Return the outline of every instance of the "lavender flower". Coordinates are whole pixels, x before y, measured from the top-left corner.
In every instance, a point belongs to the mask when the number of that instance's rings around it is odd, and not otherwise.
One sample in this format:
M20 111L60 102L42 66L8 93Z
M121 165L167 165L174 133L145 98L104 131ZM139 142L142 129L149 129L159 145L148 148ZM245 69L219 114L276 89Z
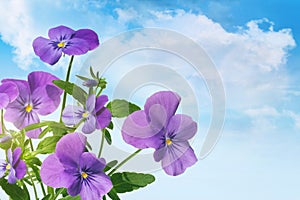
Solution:
M162 161L162 167L167 174L174 176L181 174L189 167L196 163L197 159L192 148L190 146L188 140L192 138L197 132L197 124L188 116L180 114L175 114L180 101L180 97L176 93L164 91L153 94L150 98L148 98L144 106L144 110L137 111L128 116L125 121L122 128L122 135L124 140L135 147L143 149L146 148L155 148L154 157L155 161Z
M99 44L98 36L94 31L87 29L82 29L75 31L65 26L57 26L59 27L51 28L48 32L49 39L42 37L36 38L33 42L33 46L35 54L40 57L41 60L53 66L60 58L63 53L69 55L81 55L86 53L90 50L95 49Z
M52 82L53 80L57 80L58 78L48 73L44 72L33 72L28 75L28 81L11 79L6 79L2 81L5 83L12 83L16 85L19 91L19 95L16 100L8 104L4 117L7 121L11 122L19 129L21 129L28 125L39 122L39 115L47 115L55 111L59 105L60 101L60 95L62 94L62 90L55 86ZM37 129L35 130L29 131L26 133L28 137L37 139L42 129Z
M74 125L78 124L81 120L84 120L84 124L82 130L82 132L88 134L92 133L96 129L102 129L108 126L111 120L111 115L110 111L106 108L104 106L107 101L108 101L108 97L106 95L102 95L96 98L95 95L90 95L87 100L86 103L86 107L84 108L77 106L68 106L64 109L62 117L62 121L67 125Z
M11 102L15 100L19 94L17 87L14 83L3 83L0 87L0 109L6 108L7 105Z
M109 177L103 171L105 164L105 160L96 158L94 154L88 152L84 152L86 141L86 137L79 133L72 133L64 136L57 144L55 153L48 156L42 164L40 173L42 181L47 185L56 188L65 187L71 196L75 196L79 194L82 200L97 200L102 199L102 196L108 193L112 187L112 183Z
M0 178L2 178L5 174L6 170L7 171L9 172L8 177L8 183L12 184L16 183L17 178L18 179L22 179L25 176L27 168L25 162L22 160L20 158L22 151L20 147L17 147L13 152L13 154L11 149L8 149L7 153L8 161L7 163L5 160L0 160Z

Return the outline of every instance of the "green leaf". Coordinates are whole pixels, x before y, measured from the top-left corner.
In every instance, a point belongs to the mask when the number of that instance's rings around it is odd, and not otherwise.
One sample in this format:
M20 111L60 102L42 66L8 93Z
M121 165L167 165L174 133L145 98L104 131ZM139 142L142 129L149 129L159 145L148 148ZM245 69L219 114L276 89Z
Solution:
M90 65L90 72L91 76L95 79L99 79L97 77L93 71L92 67Z
M43 200L50 200L51 195L50 194L46 195L46 196L41 199Z
M74 84L72 83L61 80L54 80L53 83L57 86L65 91L69 94L72 95L73 91L73 88Z
M87 94L83 89L76 85L72 83L61 80L54 80L53 83L57 86L66 91L68 94L73 96L74 98L75 99L83 105L85 106L87 97Z
M107 195L113 200L121 200L117 194L116 190L113 188L111 190Z
M117 193L124 193L133 191L146 186L149 184L150 184L155 181L155 177L154 176L150 174L146 174L130 172L124 172L122 173L116 173L111 176L111 180L115 189Z
M116 160L114 160L110 162L106 164L106 165L103 171L106 172L110 170L110 169L116 165L117 165L118 161Z
M111 130L113 130L114 126L112 122L113 121L111 121L107 128Z
M127 116L135 111L140 110L140 109L141 108L136 105L125 100L117 99L115 100L114 100L107 105L107 107L110 111L111 112L113 117L122 118Z
M37 152L41 154L46 154L53 153L55 149L56 145L56 144L60 139L63 136L50 136L52 137L48 137L43 140L39 143L37 148Z
M89 78L78 75L75 76L84 81L91 80Z
M84 106L86 105L87 95L87 94L83 89L76 85L74 85L73 90L72 96L79 102Z
M104 135L106 140L109 145L113 144L112 143L112 141L110 133L107 129L104 129L104 133L102 133L106 135Z
M29 194L26 193L26 190L24 190L17 185L15 184L10 184L3 178L0 179L0 184L3 190L9 195L12 200L29 200L28 198Z
M51 132L51 128L50 127L46 127L40 134L38 137L40 139L44 137L48 132Z

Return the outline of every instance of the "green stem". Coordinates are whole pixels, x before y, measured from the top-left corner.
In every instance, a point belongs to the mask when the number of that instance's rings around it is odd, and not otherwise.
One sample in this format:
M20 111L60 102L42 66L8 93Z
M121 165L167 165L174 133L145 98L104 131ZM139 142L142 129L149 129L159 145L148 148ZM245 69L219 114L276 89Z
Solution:
M100 96L100 95L104 88L101 88L97 94L96 97Z
M31 139L29 139L30 146L32 153L34 150L33 144Z
M44 186L42 182L40 182L40 184L42 191L43 195L46 196L46 192Z
M30 173L28 172L29 177L33 187L35 198L37 200L38 200L38 196L36 187L34 182Z
M29 125L25 127L24 127L22 131L28 132L26 131L34 130L38 128L45 127L43 126L47 126L52 122L50 121L44 121L46 122L42 122L34 124Z
M100 147L98 155L98 158L102 157L101 156L104 145L104 140L105 134L103 130L102 129L102 134Z
M74 58L74 56L72 55L70 60L67 72L65 81L68 82L69 82L71 71L72 66ZM64 91L63 99L62 104L60 119L60 122L62 122L62 114L65 107L67 95L66 91Z
M141 149L139 149L137 150L125 159L120 163L108 174L110 176L111 175L121 167L127 162L135 156L140 152L143 150Z
M60 188L55 195L53 199L53 200L57 200L55 199L63 192L64 188Z
M3 135L5 132L4 118L3 116L4 114L3 109L1 109L1 125L2 131L1 129L2 133Z

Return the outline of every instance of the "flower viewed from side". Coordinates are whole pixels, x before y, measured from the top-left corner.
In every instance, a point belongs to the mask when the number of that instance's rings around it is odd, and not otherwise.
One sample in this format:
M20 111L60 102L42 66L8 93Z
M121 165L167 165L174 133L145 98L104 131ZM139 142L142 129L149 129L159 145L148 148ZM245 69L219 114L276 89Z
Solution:
M75 196L79 194L82 200L97 200L102 199L102 196L108 193L112 187L112 183L109 177L103 171L106 164L104 159L98 159L93 153L85 152L86 137L79 133L72 133L64 136L57 144L55 153L48 156L42 164L40 173L42 181L47 185L56 188L60 188L62 187L67 188L68 193L72 196Z
M36 38L33 42L33 46L35 54L40 57L41 60L53 66L60 58L63 53L69 55L81 55L86 53L90 50L92 50L99 46L99 40L97 34L93 31L89 29L82 29L75 31L65 26L60 26L52 28L48 31L49 39L42 37Z
M12 83L16 85L19 92L19 96L12 102L8 104L4 117L7 121L11 122L19 129L21 129L28 125L40 122L39 115L48 115L56 110L60 103L60 95L62 94L62 90L60 89L52 83L53 80L57 80L58 78L48 73L44 72L33 72L28 75L28 81L12 79L5 79L1 82L6 83ZM42 129L37 129L26 132L27 136L31 138L38 138L38 137Z
M111 120L111 115L110 111L106 108L103 106L108 102L108 98L106 95L102 95L96 98L96 96L94 95L90 95L87 100L85 108L84 108L77 106L73 106L69 105L64 109L62 117L62 121L67 125L74 125L78 124L81 120L84 120L84 124L82 128L82 132L87 134L91 133L97 129L102 129L108 126Z
M154 94L148 98L144 106L144 110L137 111L133 113L126 118L122 127L122 134L124 141L137 148L143 149L146 148L155 148L154 157L155 161L159 162L160 161L165 172L170 175L175 176L181 174L189 167L196 163L197 159L192 148L190 146L188 140L192 138L197 132L197 124L189 116L181 114L175 114L176 111L180 102L180 98L175 92L163 91Z
M8 104L16 99L19 94L19 92L17 86L13 83L2 83L4 84L0 85L0 109L6 108Z
M21 179L25 176L27 168L25 162L22 160L20 158L22 151L20 147L18 147L12 152L11 148L10 150L9 148L7 152L8 162L4 161L6 160L0 160L0 178L2 178L5 174L5 172L8 172L8 183L13 184L19 179Z

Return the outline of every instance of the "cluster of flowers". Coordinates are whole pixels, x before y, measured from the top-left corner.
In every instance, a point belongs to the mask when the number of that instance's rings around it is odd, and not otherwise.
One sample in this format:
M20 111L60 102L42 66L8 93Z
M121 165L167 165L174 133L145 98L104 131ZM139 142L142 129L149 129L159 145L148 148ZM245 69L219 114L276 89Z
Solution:
M89 92L74 84L69 82L68 78L64 81L49 73L40 71L29 73L28 80L4 79L0 87L0 99L1 119L0 128L1 136L0 140L1 148L6 150L7 160L0 160L0 184L3 188L7 187L6 192L12 199L14 194L9 192L9 184L15 185L28 193L26 183L32 185L37 199L35 182L39 182L43 191L44 199L56 199L60 194L63 198L79 196L83 200L93 200L106 199L106 195L114 200L119 199L117 193L121 193L125 190L116 186L122 179L118 179L116 171L124 163L114 166L113 162L108 163L101 157L101 153L97 156L88 150L87 137L83 134L90 134L98 130L102 130L103 134L109 134L108 130L113 128L112 117L118 117L113 109L113 101L109 101L107 96L101 94L106 85L105 80L94 73L91 68L91 78L77 76L84 80L83 85L87 87ZM134 105L134 109L127 113L122 127L121 134L125 142L137 148L136 153L146 148L154 148L154 160L161 163L163 170L169 175L176 176L183 173L186 169L196 163L197 159L188 141L197 133L197 123L193 121L191 117L181 114L175 114L180 102L179 94L169 91L162 91L154 94L147 99L142 111L138 106L128 102L127 106ZM33 48L36 55L43 61L51 65L56 64L62 55L66 54L71 56L68 74L70 71L74 56L84 54L98 47L99 43L98 36L93 30L83 29L75 31L65 26L59 26L49 30L49 39L41 37L36 38L33 42ZM54 112L61 105L61 97L63 93L62 110L59 122L47 121L40 122L40 116L45 116ZM66 95L70 95L78 101L78 105L66 105ZM35 151L31 139L42 139L47 134L53 135L41 141ZM5 123L10 121L19 131L7 130ZM42 162L38 159L37 154L51 154ZM126 175L142 177L146 174L130 173ZM143 187L154 181L154 177L148 182L139 186ZM81 98L72 93L77 89ZM44 184L48 186L47 193L44 188ZM125 183L130 185L130 179ZM66 88L73 86L71 90ZM61 188L56 190L52 188Z

